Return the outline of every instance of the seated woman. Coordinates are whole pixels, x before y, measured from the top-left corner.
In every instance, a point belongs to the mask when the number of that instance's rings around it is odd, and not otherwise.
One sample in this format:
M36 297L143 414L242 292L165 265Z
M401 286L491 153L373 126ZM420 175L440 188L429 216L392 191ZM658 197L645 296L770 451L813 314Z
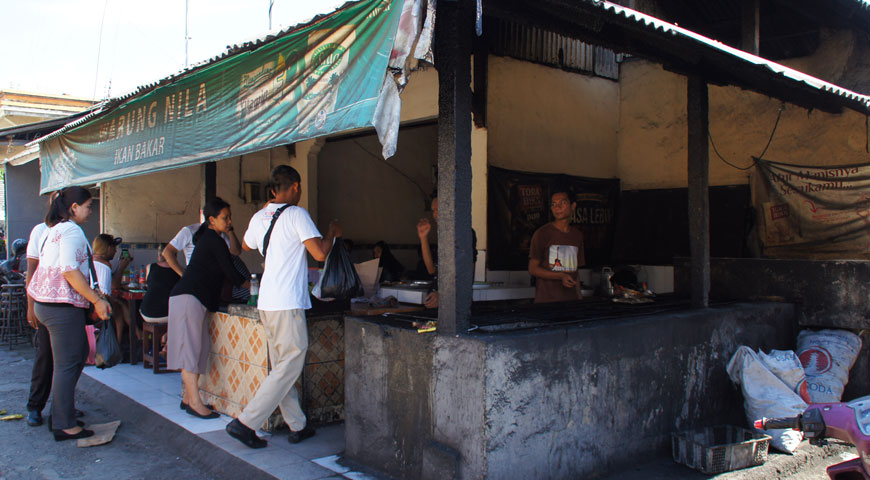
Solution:
M373 248L373 258L377 258L380 259L379 265L383 270L380 278L382 282L394 282L399 281L404 272L404 268L400 262L393 256L388 245L383 241L378 241Z
M127 325L131 336L134 329L137 333L137 338L141 338L141 325L133 327L129 326L129 313L126 301L111 296L112 291L113 277L110 263L117 253L117 246L121 243L121 239L105 233L95 237L92 243L94 265L100 290L105 294L112 308L118 342L121 344L124 326ZM122 264L124 269L127 266Z
M193 236L195 246L190 263L179 281L170 292L167 355L168 369L182 371L183 392L182 407L190 415L200 418L216 418L220 415L203 403L199 393L198 380L207 370L210 337L206 320L208 313L217 310L224 280L229 278L234 285L250 284L234 267L229 249L220 234L233 231L229 204L217 197L207 202L203 210L205 221Z
M157 261L146 267L146 278L147 290L143 298L140 308L140 314L144 321L151 323L168 323L168 308L170 291L181 278L165 260L162 253L167 244L160 244L157 255ZM162 347L166 341L164 337L160 342ZM165 354L162 348L160 354Z

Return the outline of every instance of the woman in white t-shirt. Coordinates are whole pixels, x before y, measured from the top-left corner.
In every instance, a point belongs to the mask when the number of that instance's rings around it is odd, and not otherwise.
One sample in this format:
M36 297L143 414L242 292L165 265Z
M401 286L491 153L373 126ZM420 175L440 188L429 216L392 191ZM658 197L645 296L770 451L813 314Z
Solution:
M39 264L27 288L29 294L35 301L34 308L36 316L49 331L53 357L52 401L50 426L56 441L89 437L93 435L93 431L84 429L75 419L75 388L88 354L88 346L85 329L86 312L90 302L94 304L97 315L102 319L110 318L111 306L91 287L90 268L91 249L80 225L84 224L90 216L92 200L90 192L82 187L69 187L62 190L52 202L45 220L50 229L40 238L39 255Z

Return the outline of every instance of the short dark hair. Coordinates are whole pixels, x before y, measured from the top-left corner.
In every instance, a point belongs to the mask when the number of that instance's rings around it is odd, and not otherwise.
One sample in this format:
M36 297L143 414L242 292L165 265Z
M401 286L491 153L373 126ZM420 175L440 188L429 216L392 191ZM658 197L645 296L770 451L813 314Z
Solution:
M269 185L276 193L290 187L295 183L301 183L301 177L297 170L288 165L277 165L272 171L270 177Z
M209 217L218 217L223 209L231 207L228 203L219 197L215 197L208 201L203 207L203 216L205 220L200 226L193 236L193 243L196 244L198 240L208 227L209 225Z
M556 184L551 187L549 197L552 201L553 196L560 193L563 193L567 195L569 200L571 203L575 202L575 196L573 190L570 186L562 184Z
M45 218L45 223L51 228L59 223L70 220L70 209L75 204L82 205L92 198L92 196L89 190L79 186L73 186L62 189L51 201L48 211Z

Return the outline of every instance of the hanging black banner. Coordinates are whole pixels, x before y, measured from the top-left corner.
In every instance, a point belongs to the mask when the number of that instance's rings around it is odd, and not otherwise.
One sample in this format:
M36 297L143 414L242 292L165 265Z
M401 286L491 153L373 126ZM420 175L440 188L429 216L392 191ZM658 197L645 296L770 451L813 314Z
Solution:
M557 174L522 172L493 167L488 168L488 228L487 263L490 270L525 270L528 266L529 245L533 234L541 226L552 220L549 205L551 187L565 185L571 188L575 194L576 207L571 221L584 233L585 257L589 266L610 264L611 258L616 209L620 186L619 179L600 179Z

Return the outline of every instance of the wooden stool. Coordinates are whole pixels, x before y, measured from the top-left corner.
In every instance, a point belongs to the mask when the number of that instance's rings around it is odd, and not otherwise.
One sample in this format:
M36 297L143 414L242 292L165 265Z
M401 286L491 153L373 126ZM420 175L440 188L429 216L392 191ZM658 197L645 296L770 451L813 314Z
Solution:
M160 341L162 337L168 330L168 322L151 322L143 316L142 353L144 368L153 368L154 374L172 372L176 370L167 370L166 361L160 362ZM150 347L150 355L149 352L149 334L151 338Z

